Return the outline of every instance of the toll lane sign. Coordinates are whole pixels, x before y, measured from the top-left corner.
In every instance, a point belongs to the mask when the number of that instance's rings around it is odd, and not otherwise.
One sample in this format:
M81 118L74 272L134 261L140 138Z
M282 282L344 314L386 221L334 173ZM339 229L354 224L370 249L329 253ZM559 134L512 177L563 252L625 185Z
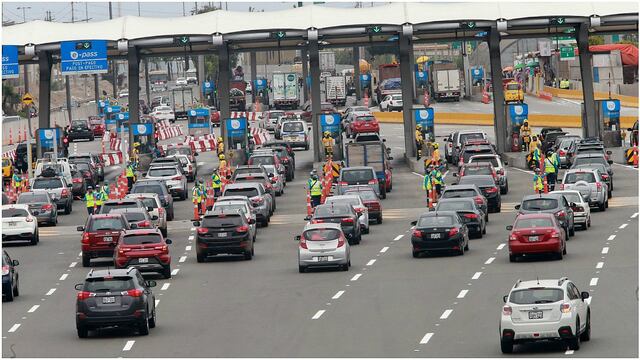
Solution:
M107 50L107 44L106 40L89 40L85 41L67 41L61 43L61 69L63 75L104 73L108 73Z
M18 47L10 45L2 45L2 79L17 78L19 77L18 52Z

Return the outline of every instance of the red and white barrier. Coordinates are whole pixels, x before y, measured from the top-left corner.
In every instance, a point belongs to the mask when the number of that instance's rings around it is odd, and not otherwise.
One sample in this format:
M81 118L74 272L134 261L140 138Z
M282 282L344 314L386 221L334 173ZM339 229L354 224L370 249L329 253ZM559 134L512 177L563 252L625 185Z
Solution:
M258 118L258 112L231 112L230 117L233 118L239 118L243 117L247 118L248 121L256 121Z
M101 156L104 162L104 166L111 166L121 164L125 161L124 157L121 151L116 151L118 152L113 152L101 154Z
M4 158L8 158L15 162L16 158L16 150L14 149L12 150L10 150L3 153L2 156Z
M164 140L184 135L183 131L181 126L177 125L171 125L171 126L164 128L158 128L156 131L158 141L159 140Z
M261 145L267 142L267 141L271 140L271 136L269 132L265 129L259 128L250 128L249 130L251 135L253 138L256 145Z

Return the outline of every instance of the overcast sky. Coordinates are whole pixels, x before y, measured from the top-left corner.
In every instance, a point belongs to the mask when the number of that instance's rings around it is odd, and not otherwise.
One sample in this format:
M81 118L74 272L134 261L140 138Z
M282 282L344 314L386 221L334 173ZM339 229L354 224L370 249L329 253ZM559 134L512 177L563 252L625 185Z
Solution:
M3 22L12 21L19 23L23 22L23 11L22 7L29 8L24 10L26 21L37 20L44 20L47 11L51 11L54 21L61 22L72 22L72 9L71 2L32 2L28 1L16 2L2 1L2 16ZM183 15L183 3L185 12L188 16L195 7L196 2L112 2L113 17L132 15L138 16L138 5L140 9L140 15L148 17L174 17ZM213 4L218 7L222 4L223 9L228 5L228 10L239 11L248 11L250 6L258 10L268 11L292 8L298 2L261 2L257 1L249 2L198 2L199 9L207 4ZM109 19L109 7L108 2L73 2L74 16L75 21L81 21L87 18L87 13L90 21L100 21ZM323 6L354 7L356 2L323 3ZM372 1L362 2L364 7L371 7Z

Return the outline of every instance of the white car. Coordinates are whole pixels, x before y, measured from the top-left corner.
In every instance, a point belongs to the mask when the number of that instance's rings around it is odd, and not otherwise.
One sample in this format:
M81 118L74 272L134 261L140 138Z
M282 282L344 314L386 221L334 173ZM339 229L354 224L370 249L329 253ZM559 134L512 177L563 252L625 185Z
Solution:
M394 111L392 110L402 111L403 105L402 94L393 94L391 95L386 95L380 103L379 105L380 111L384 112L385 111Z
M583 230L587 230L591 225L591 220L590 207L588 201L586 201L580 192L576 190L557 190L550 193L558 193L563 195L569 203L574 203L577 205L573 208L574 216L574 225L581 225Z
M544 340L564 340L571 350L579 350L581 341L589 341L591 329L590 298L588 292L579 292L575 284L567 278L557 279L535 280L524 281L518 280L509 293L502 298L505 304L502 308L499 331L501 349L504 354L512 353L514 344Z
M278 172L274 165L263 165L266 170L274 190L276 196L280 196L284 193L285 181L285 175Z
M188 84L187 79L181 77L176 79L176 86L187 86Z
M166 106L162 105L163 106L158 106L154 108L151 114L152 117L156 119L156 121L160 121L165 120L172 122L176 121L175 120L175 115L173 110L170 106Z
M198 82L197 77L193 76L188 76L186 79L187 83L190 84L197 84Z
M503 195L508 193L508 182L507 171L505 165L509 164L505 161L503 162L500 155L494 154L484 154L482 155L473 155L469 158L468 163L479 162L490 162L496 170L498 178L498 183L500 187L500 191Z
M180 200L184 200L188 197L187 188L187 178L183 173L181 167L179 170L177 165L172 166L165 165L151 166L147 172L142 174L145 179L164 181L171 195L179 197Z
M330 223L318 223L316 224L307 224L304 229L302 235L296 236L295 240L299 242L298 247L298 254L299 272L303 273L310 267L318 268L337 267L344 271L348 271L350 266L350 246L341 228L340 224Z
M37 245L39 241L38 222L35 216L31 214L28 204L15 204L11 205L2 205L2 242L17 241L29 241L31 245Z
M156 216L158 220L153 220L154 225L160 229L164 237L166 237L168 232L167 229L167 216L166 211L162 206L158 194L154 193L138 193L134 194L127 194L124 199L139 199L147 209L149 214L151 217Z
M248 219L254 220L249 223L249 232L252 239L255 243L256 238L257 228L256 219L256 215L252 211L247 202L248 201L229 201L217 202L214 204L212 209L206 212L223 212L228 213L241 211Z
M326 197L325 204L339 203L344 204L350 204L355 210L359 217L359 221L362 227L362 233L368 234L370 229L369 224L369 215L368 208L364 204L361 199L359 195L335 195L327 198Z
M184 173L187 177L187 181L195 181L197 174L197 167L195 163L191 162L188 155L180 154L173 154L166 157L169 158L175 158L179 160L181 164Z
M119 92L118 97L119 98L124 98L129 96L128 90L123 90Z

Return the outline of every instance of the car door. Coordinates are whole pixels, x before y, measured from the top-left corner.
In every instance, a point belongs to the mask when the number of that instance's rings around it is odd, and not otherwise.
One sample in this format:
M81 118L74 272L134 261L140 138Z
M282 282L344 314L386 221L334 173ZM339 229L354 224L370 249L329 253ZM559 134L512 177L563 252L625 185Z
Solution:
M567 286L567 290L570 300L572 308L575 306L576 312L580 319L580 325L581 331L585 328L587 321L587 305L581 298L580 293L575 284L569 283Z
M148 316L151 317L151 315L155 310L155 297L151 289L148 285L147 283L142 276L142 275L139 271L136 273L136 277L139 284L143 287L147 300L148 312Z

